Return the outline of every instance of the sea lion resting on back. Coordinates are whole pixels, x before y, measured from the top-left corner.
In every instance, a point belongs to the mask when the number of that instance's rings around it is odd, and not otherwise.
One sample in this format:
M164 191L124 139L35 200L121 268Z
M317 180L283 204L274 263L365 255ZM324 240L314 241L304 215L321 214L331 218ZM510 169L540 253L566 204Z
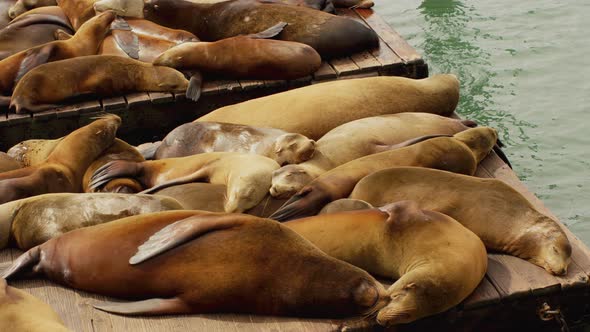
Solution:
M196 122L221 122L282 129L288 132L299 133L311 139L317 140L331 130L345 123L366 117L407 112L416 112L429 113L447 116L453 112L459 100L459 83L455 75L435 75L429 78L418 80L399 77L377 77L343 80L312 85L223 107L199 118Z
M223 214L198 211L167 211L130 217L103 224L71 231L32 249L17 259L12 267L5 271L3 276L12 278L30 268L61 284L77 289L114 297L133 299L138 302L124 303L106 303L95 307L110 312L131 315L150 315L229 312L241 313L323 317L370 316L390 302L383 286L363 270L328 256L286 227L273 221L240 214Z
M315 151L315 141L311 140L300 134L289 133L279 129L267 128L258 128L249 126L223 123L207 122L194 122L184 124L174 129L160 142L156 143L149 149L154 152L144 151L149 159L159 159L181 157L202 153L215 152L234 152L258 154L273 159L280 165L301 163L312 157Z
M421 208L445 213L456 219L480 237L488 249L510 254L529 261L544 268L551 273L561 275L566 273L572 249L567 236L555 221L535 208L524 196L505 183L495 179L485 179L456 174L438 170L409 167L399 167L376 172L360 180L350 195L351 198L363 200L377 206L400 200L416 200Z

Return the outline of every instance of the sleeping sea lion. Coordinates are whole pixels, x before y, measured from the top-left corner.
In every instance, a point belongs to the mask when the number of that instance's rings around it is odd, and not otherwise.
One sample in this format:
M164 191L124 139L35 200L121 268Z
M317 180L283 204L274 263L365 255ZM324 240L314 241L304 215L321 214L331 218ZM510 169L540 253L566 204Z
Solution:
M452 218L441 213L420 209L417 203L410 201L402 201L376 209L328 214L291 221L284 224L331 256L350 263L378 276L392 278L396 280L388 290L391 301L389 305L379 311L376 319L379 324L387 326L412 322L418 319L445 311L457 305L473 292L485 275L487 267L487 255L484 244L476 235Z
M103 224L71 231L32 249L18 258L10 269L3 272L3 277L13 278L29 269L54 281L72 288L114 297L132 299L138 302L99 304L96 308L109 312L127 315L149 315L227 312L260 314L323 317L343 317L357 315L371 315L387 304L389 299L382 285L364 271L327 255L286 227L271 220L238 214L223 214L198 211L169 211L130 217Z
M21 142L12 147L7 151L7 155L20 163L22 167L36 166L44 162L51 153L64 137L54 140L36 139L28 140Z
M401 167L382 170L369 175L358 182L351 194L351 198L363 200L377 206L401 200L416 200L421 208L440 212L453 217L480 237L488 249L514 255L544 268L549 272L560 276L566 273L571 253L571 246L565 234L554 220L537 210L527 199L514 189L500 180L479 178L456 174L439 170L409 167Z
M41 7L53 6L57 6L56 0L18 0L8 9L8 16L13 19L22 14L33 9Z
M21 168L22 166L20 163L5 153L4 152L0 152L0 173L9 171Z
M146 190L141 193L151 193L169 186L199 181L227 185L225 212L242 212L255 206L261 201L268 192L271 184L271 173L280 167L274 160L259 155L228 152L211 152L185 157L139 162L124 161L120 160L108 163L96 170L91 179L90 188L95 191L109 181L122 177L136 179Z
M435 75L429 78L418 80L399 77L377 77L342 80L312 85L223 107L201 117L195 121L221 122L282 129L288 132L298 133L316 141L331 130L347 122L373 116L406 112L414 112L429 113L447 116L453 112L459 100L459 83L455 75Z
M61 140L45 161L37 166L32 166L7 172L0 173L0 204L23 198L47 193L68 192L81 192L82 178L84 173L92 162L106 149L114 142L116 132L121 123L121 119L117 115L108 114L85 126L74 131Z
M23 250L27 250L71 230L103 223L134 215L170 210L182 210L183 206L173 198L155 195L135 195L108 193L88 194L66 193L47 194L21 199L0 205L0 248L4 248L10 245Z
M279 129L267 128L260 128L242 125L208 122L194 122L184 124L174 129L159 143L152 147L153 155L150 159L159 159L181 157L202 153L217 152L233 152L257 154L275 160L279 165L300 163L306 161L314 155L315 147L315 141L311 140L300 134L289 133Z
M323 174L305 186L280 209L276 212L270 218L280 221L284 221L316 214L328 203L335 200L348 197L358 182L366 176L378 170L399 166L415 166L440 169L462 174L473 175L479 162L491 151L497 140L497 134L494 129L486 127L479 127L460 132L451 137L435 137L413 144L414 140L409 141L410 145L371 155L351 161Z
M7 26L12 19L13 18L9 17L8 12L9 8L17 1L15 0L0 0L0 30Z

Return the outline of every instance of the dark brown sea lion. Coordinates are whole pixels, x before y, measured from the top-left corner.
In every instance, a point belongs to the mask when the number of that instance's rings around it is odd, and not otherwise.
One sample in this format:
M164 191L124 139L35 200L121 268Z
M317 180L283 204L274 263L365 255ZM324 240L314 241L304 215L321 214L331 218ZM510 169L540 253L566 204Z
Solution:
M0 173L0 204L23 198L47 193L70 192L80 192L84 173L92 162L106 149L114 142L116 132L121 123L120 117L110 114L102 117L88 125L74 131L61 140L49 156L42 164L2 173Z
M62 320L54 310L47 304L26 292L20 290L16 288L8 286L5 279L0 279L0 331L25 332L70 332L70 330L64 326Z
M30 10L41 7L53 6L57 6L56 0L19 0L14 3L14 5L9 8L8 12L8 16L13 19L22 14Z
M22 166L20 163L5 153L4 152L0 152L0 173L9 171L21 168Z
M269 128L259 128L241 125L209 122L194 122L183 124L172 131L155 147L151 147L154 151L152 159L159 159L181 157L202 153L217 152L236 152L262 155L274 160L280 165L301 163L312 157L315 151L315 142L300 134L289 133L279 129Z
M155 66L135 60L116 56L106 56L94 55L58 61L44 64L32 70L21 79L14 89L10 107L15 109L17 113L36 112L61 106L73 97L88 95L95 95L103 97L121 95L131 92L146 91L186 92L188 85L188 80L179 72L171 68L160 66Z
M115 13L111 11L107 11L91 19L82 26L71 39L64 41L60 40L37 46L28 50L20 52L0 61L0 94L10 95L15 83L19 81L26 73L42 64L55 61L83 56L96 54L103 39L110 30L110 25L116 17Z
M377 77L334 81L296 89L223 107L197 119L197 121L221 122L282 129L288 132L299 133L311 139L317 140L331 130L345 123L366 117L407 112L422 112L448 116L454 111L459 99L459 83L455 75L435 75L427 79L417 80L399 77Z
M331 130L317 141L315 152L310 160L294 165L286 165L273 173L273 183L270 191L273 197L289 198L311 181L331 169L358 158L390 149L391 145L398 144L417 137L436 134L451 135L474 126L475 122L467 120L459 120L427 113L418 113L406 112L400 113L359 119L341 125Z
M571 246L565 234L555 221L539 211L523 196L504 182L494 179L484 179L424 168L402 167L378 171L362 179L355 187L349 197L364 200L377 206L401 200L416 200L421 208L441 212L456 219L480 237L488 249L506 253L522 258L542 267L551 273L561 275L566 273L571 253Z
M63 11L58 7L41 7L25 13L16 18L8 25L0 31L0 60L7 58L9 56L30 48L56 40L55 35L56 31L62 29L70 33L74 31Z
M379 324L387 326L412 322L418 319L445 311L457 305L473 292L485 275L487 267L487 256L484 244L476 235L452 218L441 213L420 209L417 203L410 201L402 201L376 209L329 214L296 220L284 224L331 256L350 263L376 275L396 279L388 291L391 301L389 305L379 311L377 318Z
M14 265L4 272L4 277L12 277L31 268L38 274L72 288L110 296L137 300L130 303L105 303L94 307L110 312L129 315L152 315L223 312L324 317L341 317L372 314L386 305L389 299L382 285L367 273L351 265L328 256L286 227L270 220L239 214L222 214L199 211L169 211L131 217L66 233L30 250L15 261Z
M280 209L271 216L272 219L283 221L314 215L320 211L326 204L335 200L348 197L358 182L366 176L378 170L399 166L415 166L440 169L463 174L473 175L479 162L491 151L497 140L497 134L494 129L486 127L480 127L467 130L450 137L436 137L404 147L363 157L337 167L321 175L309 184L305 186Z
M378 46L379 40L376 33L362 24L353 20L304 7L262 3L255 0L206 1L158 0L145 1L139 0L101 0L96 2L95 7L98 12L110 9L116 10L119 15L140 18L144 18L161 25L192 32L204 41L214 41L226 38L256 33L265 30L281 21L289 24L277 38L283 40L299 42L311 46L324 58L342 56Z
M45 194L14 201L0 205L0 249L11 245L23 250L27 250L71 230L103 223L134 215L170 210L182 210L183 206L173 198L155 195L135 195L108 193L89 194L67 193L60 193L56 194Z

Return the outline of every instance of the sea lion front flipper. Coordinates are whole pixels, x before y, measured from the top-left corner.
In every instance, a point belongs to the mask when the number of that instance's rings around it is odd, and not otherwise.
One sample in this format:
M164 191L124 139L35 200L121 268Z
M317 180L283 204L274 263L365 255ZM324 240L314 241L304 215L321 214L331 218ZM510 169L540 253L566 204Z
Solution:
M172 186L178 185L195 182L199 180L207 177L209 173L205 167L193 173L176 179L165 182L140 192L140 194L151 194L162 189Z
M35 48L31 49L26 52L25 57L21 63L17 74L14 82L15 84L28 72L38 66L47 62L50 57L56 48L54 43L51 43L39 48Z
M16 259L10 267L2 272L1 278L7 279L12 276L22 271L26 268L30 266L38 263L40 259L40 247L36 246L20 256Z
M198 101L201 95L202 85L203 78L201 73L197 71L194 72L193 71L189 81L188 87L185 94L186 98L196 102L197 101Z
M105 302L93 305L94 308L111 313L126 315L150 315L175 314L190 313L188 306L180 299L176 298L166 299L154 298L146 300L134 302Z
M197 215L177 221L163 228L151 236L148 240L138 247L137 253L129 259L129 264L134 265L144 262L154 257L207 233L215 231L227 229L242 225L244 221L237 215L221 215L212 213L208 213L203 215Z
M54 38L57 40L68 40L74 36L62 29L58 29L54 31Z
M117 16L113 21L110 26L111 31L112 30L115 30L132 31L132 29L130 25L128 23L123 17Z
M117 45L130 57L137 60L139 59L139 42L138 37L133 31L120 29L114 30L114 29L110 32L114 38Z
M267 218L282 222L314 215L318 213L325 205L331 202L331 198L320 191L313 188L303 188L300 192L293 196L280 208Z
M89 190L97 190L103 185L116 178L125 177L134 177L138 175L140 167L138 167L138 163L136 162L121 160L116 160L108 163L102 166L95 171L91 178L89 186Z
M279 22L279 23L265 30L255 34L251 34L247 35L247 37L257 39L269 39L274 37L281 33L283 30L288 24L285 22Z
M445 135L440 134L436 135L428 135L422 136L407 140L403 142L397 144L391 145L385 145L377 144L374 148L374 152L372 153L376 153L393 150L401 148L410 146L427 140L440 137L454 137L451 135Z

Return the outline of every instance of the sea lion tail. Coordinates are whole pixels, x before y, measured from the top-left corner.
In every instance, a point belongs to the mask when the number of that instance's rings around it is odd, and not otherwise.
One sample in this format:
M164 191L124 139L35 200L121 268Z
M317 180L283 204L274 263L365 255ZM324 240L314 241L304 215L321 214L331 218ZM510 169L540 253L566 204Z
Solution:
M285 22L280 22L265 30L255 34L251 34L247 35L247 37L257 39L269 39L275 37L280 34L283 30L288 24Z
M197 71L193 72L190 78L189 83L185 94L186 98L196 102L197 101L199 100L201 95L202 85L203 78L201 73Z
M1 278L7 279L22 271L26 268L36 264L40 261L40 246L36 246L20 256L16 259L10 267L2 272Z
M116 178L125 177L133 177L138 175L139 171L138 163L130 161L120 160L116 160L108 163L102 166L95 171L92 176L89 186L89 190L96 191L105 184L112 180Z
M135 302L105 302L93 305L93 307L99 310L111 313L125 315L151 315L174 314L190 313L190 309L185 302L178 298L165 299L157 298L154 298Z

